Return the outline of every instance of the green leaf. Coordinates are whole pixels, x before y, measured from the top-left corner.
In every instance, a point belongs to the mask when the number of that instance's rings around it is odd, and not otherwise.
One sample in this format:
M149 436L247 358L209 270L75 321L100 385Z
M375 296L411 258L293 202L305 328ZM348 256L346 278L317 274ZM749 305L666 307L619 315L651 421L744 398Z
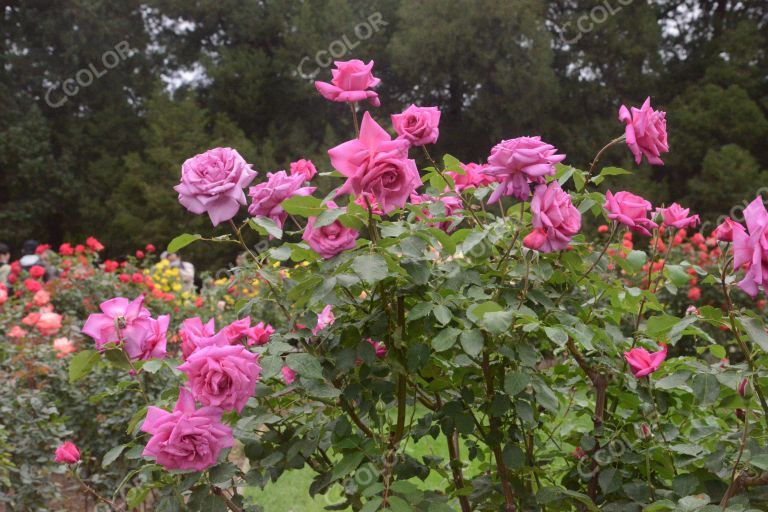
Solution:
M323 379L322 366L317 358L307 353L291 353L286 358L286 365L292 370L302 377L310 378Z
M317 228L327 226L334 223L340 217L345 214L345 209L341 208L329 208L322 213L314 222L314 227Z
M69 382L73 383L84 377L89 373L100 357L99 351L91 350L82 350L75 355L70 362L69 369Z
M695 396L701 405L708 405L716 401L719 396L720 390L719 382L715 376L711 374L700 374L702 373L694 375L691 386Z
M327 208L323 206L321 200L312 196L294 196L282 202L281 206L287 213L304 217L319 217Z
M168 244L167 249L168 253L173 253L177 252L181 249L194 242L201 239L203 237L198 234L189 234L185 233L180 235L176 237Z
M463 331L460 336L460 342L462 347L467 354L474 357L480 354L484 346L484 339L482 333L478 330L474 329L469 331Z
M102 460L102 469L107 467L118 458L123 451L128 445L120 445L115 447L114 447L107 452L104 456Z
M249 219L249 226L256 231L264 235L268 235L278 239L282 239L283 231L273 220L267 217L260 216Z
M455 343L458 336L461 331L452 327L444 329L432 340L432 346L435 351L440 352L450 349Z
M760 347L763 351L768 352L768 333L766 333L764 325L760 319L743 316L738 319L752 341Z
M347 475L356 469L364 459L365 454L361 451L356 451L345 454L340 462L333 467L331 480L336 480Z
M221 487L226 488L230 487L232 478L238 473L238 468L233 464L229 462L224 462L214 467L209 470L209 478L212 484Z
M627 256L626 260L625 260L631 269L636 272L641 270L647 259L647 255L644 251L632 250Z
M524 372L515 371L507 374L504 381L504 389L507 394L511 396L514 396L518 394L526 388L530 382L530 378L528 374Z
M611 493L616 491L621 488L622 480L621 475L618 469L614 468L605 468L599 473L598 480L600 487L605 494Z
M439 305L435 305L432 311L435 317L441 325L446 325L451 321L452 315L450 309L443 305L437 304Z
M371 254L356 256L352 263L353 270L363 279L367 282L372 284L382 280L388 276L388 267L385 259L379 255Z
M544 330L548 338L559 346L563 346L567 343L568 339L568 335L562 328L558 327L545 326Z

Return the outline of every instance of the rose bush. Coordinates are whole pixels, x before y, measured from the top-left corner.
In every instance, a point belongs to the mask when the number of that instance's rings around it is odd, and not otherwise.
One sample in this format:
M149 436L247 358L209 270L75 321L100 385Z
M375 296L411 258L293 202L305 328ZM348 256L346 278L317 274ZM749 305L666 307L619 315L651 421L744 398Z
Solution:
M207 239L206 243L237 243L247 252L233 280L261 283L258 296L228 296L239 321L222 320L209 309L172 311L171 333L181 324L181 344L161 359L137 357L131 347L141 324L164 313L162 301L117 311L108 299L92 304L81 324L94 341L81 343L68 368L73 382L106 371L102 394L130 393L134 406L125 437L102 454L104 463L125 460L135 465L101 501L116 509L149 503L158 510L259 510L259 505L242 497L244 486L264 486L292 470L308 468L316 474L308 493L342 496L331 509L364 511L568 511L764 510L768 503L768 451L763 442L768 425L767 378L768 340L760 305L750 298L763 284L765 210L758 199L747 211L747 228L732 220L710 237L689 234L698 220L679 205L657 208L631 191L601 192L607 178L630 171L596 167L604 152L624 141L639 161L643 154L654 164L667 148L665 116L645 103L642 109L620 109L626 132L601 149L585 171L565 162L561 149L534 135L505 140L490 150L487 165L463 164L449 154L435 161L427 146L438 133L438 116L396 120L395 139L366 111L353 139L328 150L332 166L345 180L323 198L305 185L312 173L278 174L251 188L252 205L230 215L232 235ZM324 98L341 102L376 101L371 63L337 63L332 84L316 84ZM430 437L445 448L438 454L416 457L412 447ZM252 344L248 328L256 322L269 322L275 330ZM255 254L244 241L250 235L272 241L269 249ZM176 251L204 237L183 233L168 248ZM244 183L221 190L227 202L245 189ZM219 176L202 162L195 176ZM205 188L207 204L218 204L214 188ZM81 478L81 462L68 464L74 478ZM62 443L79 433L59 432ZM595 233L586 227L604 223Z

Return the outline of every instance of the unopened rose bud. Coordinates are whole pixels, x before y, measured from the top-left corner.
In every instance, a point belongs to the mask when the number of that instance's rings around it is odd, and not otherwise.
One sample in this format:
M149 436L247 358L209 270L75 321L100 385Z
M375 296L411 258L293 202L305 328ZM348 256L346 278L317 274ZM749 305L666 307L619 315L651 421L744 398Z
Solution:
M743 399L746 395L748 386L748 379L746 378L741 381L741 382L738 387L738 393Z
M576 447L571 454L572 457L578 460L583 458L587 455L581 447Z
M55 462L62 463L72 464L77 463L80 459L80 453L77 447L71 442L67 441L58 447L55 451Z
M651 430L648 424L644 423L643 423L640 428L643 439L647 440L648 439L652 436Z

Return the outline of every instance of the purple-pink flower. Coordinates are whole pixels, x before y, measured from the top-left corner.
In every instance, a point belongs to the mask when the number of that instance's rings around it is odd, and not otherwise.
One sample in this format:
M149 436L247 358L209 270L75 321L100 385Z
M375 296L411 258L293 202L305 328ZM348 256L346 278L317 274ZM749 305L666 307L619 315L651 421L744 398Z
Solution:
M744 216L747 227L747 231L736 229L732 230L734 249L734 272L742 267L746 268L746 275L739 283L739 287L746 293L752 297L756 296L761 286L765 292L768 282L768 214L760 195L744 209Z
M356 229L344 226L340 220L336 219L331 223L324 226L316 227L317 217L310 217L307 222L302 238L317 253L325 259L331 258L344 251L355 248L356 243L355 240L360 236ZM332 201L328 201L327 206L332 209L339 207Z
M664 165L659 155L669 151L667 137L665 112L653 110L650 103L650 97L648 97L640 109L633 107L629 110L626 106L622 105L619 111L619 120L626 124L625 133L626 143L635 157L636 164L640 164L643 154L652 165Z
M317 323L315 327L312 331L313 335L317 335L320 331L331 325L335 322L335 317L332 311L332 305L326 305L321 312L317 317Z
M666 208L661 208L657 211L662 215L663 221L663 225L669 227L674 227L680 229L691 227L694 227L700 223L699 215L689 215L691 209L687 208L683 208L679 203L674 203Z
M389 134L373 120L367 111L363 118L359 137L336 146L328 151L333 167L348 178L336 195L352 193L359 196L364 193L372 194L384 213L388 213L397 208L403 207L411 193L422 184L415 162L407 157L409 143L401 139L392 140Z
M271 335L275 332L271 325L265 325L262 321L251 327L251 318L248 316L242 319L234 321L222 329L223 333L227 338L230 344L235 344L245 341L248 346L257 345L263 345L268 343Z
M300 175L304 176L305 181L311 181L313 177L317 174L316 166L309 160L305 159L301 159L291 163L290 166L290 172L291 176Z
M261 216L269 218L281 227L288 215L280 204L287 199L296 196L309 196L315 191L315 187L307 187L303 186L306 180L304 174L288 175L284 170L273 173L267 173L268 181L249 187L249 193L252 203L248 208L249 214L253 216Z
M531 203L532 223L535 231L524 238L524 246L543 252L552 252L566 249L572 238L581 229L581 214L572 203L570 195L561 188L556 180L547 185L538 185L535 189Z
M652 353L643 348L636 348L624 353L624 357L629 364L632 372L636 378L640 378L649 375L657 370L665 359L667 355L667 345L660 343L662 350Z
M369 89L378 86L380 80L372 75L373 60L366 64L360 60L354 59L349 61L334 61L336 69L332 69L332 78L331 83L316 81L315 86L322 96L330 101L341 102L356 102L368 99L375 108L381 105L377 93Z
M377 358L381 359L385 357L387 353L387 347L383 342L375 341L371 338L367 338L367 342L374 348L375 354Z
M66 441L55 450L55 462L59 463L74 464L80 461L80 453L77 447L71 441Z
M221 423L222 409L215 407L203 407L196 410L193 395L183 387L172 413L151 405L140 430L152 434L142 454L146 457L154 457L157 463L169 470L187 470L202 471L216 464L222 449L231 447L234 442L231 428Z
M233 218L241 206L247 204L243 188L249 185L257 174L235 149L229 148L215 148L186 160L182 166L180 184L174 187L178 194L179 202L188 210L196 214L208 213L214 226Z
M455 184L456 191L461 192L466 189L472 188L476 188L488 185L495 182L495 178L482 172L487 168L487 164L468 163L466 164L462 163L461 166L463 173L452 171L445 173L452 178Z
M392 123L398 138L407 140L413 146L423 146L427 144L433 144L438 140L439 132L440 110L436 107L419 107L411 104L406 110L399 114L393 114L391 117Z
M292 384L295 380L296 374L292 369L287 366L282 366L281 371L285 384L288 385Z
M241 412L249 398L253 395L261 369L257 362L258 356L250 352L242 345L230 345L225 335L217 338L217 343L196 349L178 369L187 374L194 397L204 405L218 407L226 411L236 410Z
M712 234L718 241L727 242L733 242L734 238L734 233L739 232L744 232L745 230L744 226L730 218L726 218L721 224L716 227Z
M215 319L211 318L207 323L203 324L202 320L198 317L193 317L184 320L181 325L179 332L179 336L181 340L182 357L184 360L198 348L199 340L211 337L215 335Z
M530 199L530 183L543 183L544 176L556 174L555 165L565 159L565 154L558 154L555 147L541 140L540 136L526 137L504 140L492 148L487 167L482 172L497 179L500 183L488 200L489 204L495 203L503 196L512 196L524 201Z
M606 199L604 207L608 212L608 218L614 220L627 226L632 230L648 236L652 235L649 230L657 228L657 224L648 218L648 213L652 208L651 203L643 198L626 191L622 191L615 194L615 196L609 189L606 193Z
M439 197L434 197L427 194L414 194L410 195L410 202L415 205L435 203L438 202L443 204L445 211L444 217L454 217L457 211L463 209L463 204L460 198L452 195ZM440 222L428 222L435 217L428 208L423 208L421 214L417 214L417 218L426 222L428 226L437 228L449 233L454 222L452 219L447 219Z

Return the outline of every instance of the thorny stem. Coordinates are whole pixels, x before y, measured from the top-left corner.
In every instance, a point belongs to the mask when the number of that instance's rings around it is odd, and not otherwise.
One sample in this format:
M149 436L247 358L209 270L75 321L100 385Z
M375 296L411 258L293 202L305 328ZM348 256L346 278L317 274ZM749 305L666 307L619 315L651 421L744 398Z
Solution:
M744 426L741 438L740 439L740 445L738 455L733 467L731 475L731 482L726 490L720 503L721 510L725 510L727 508L728 502L733 495L737 490L737 471L745 449L748 434L750 410L748 401L745 408Z
M211 485L211 489L214 495L220 498L231 511L236 512L244 512L244 509L233 502L231 498L224 492L224 490L215 485Z
M139 386L140 391L146 404L149 405L150 401L143 382L139 376L139 372L125 349L125 341L123 337L122 330L125 326L125 320L122 316L115 320L115 328L120 346L120 351L130 368L132 377L135 379Z
M353 117L353 121L355 132L356 138L359 138L360 132L360 131L357 114L356 111L356 102L350 102L350 108L352 112Z
M106 498L101 495L84 481L81 478L74 467L70 465L69 469L72 475L82 488L84 492L91 495L98 500L109 506L113 510L123 510L123 508L116 505L115 502Z
M606 150L612 146L625 140L625 134L612 140L601 149L597 154L591 163L586 177L586 182L589 182L593 174L594 169L599 160Z

